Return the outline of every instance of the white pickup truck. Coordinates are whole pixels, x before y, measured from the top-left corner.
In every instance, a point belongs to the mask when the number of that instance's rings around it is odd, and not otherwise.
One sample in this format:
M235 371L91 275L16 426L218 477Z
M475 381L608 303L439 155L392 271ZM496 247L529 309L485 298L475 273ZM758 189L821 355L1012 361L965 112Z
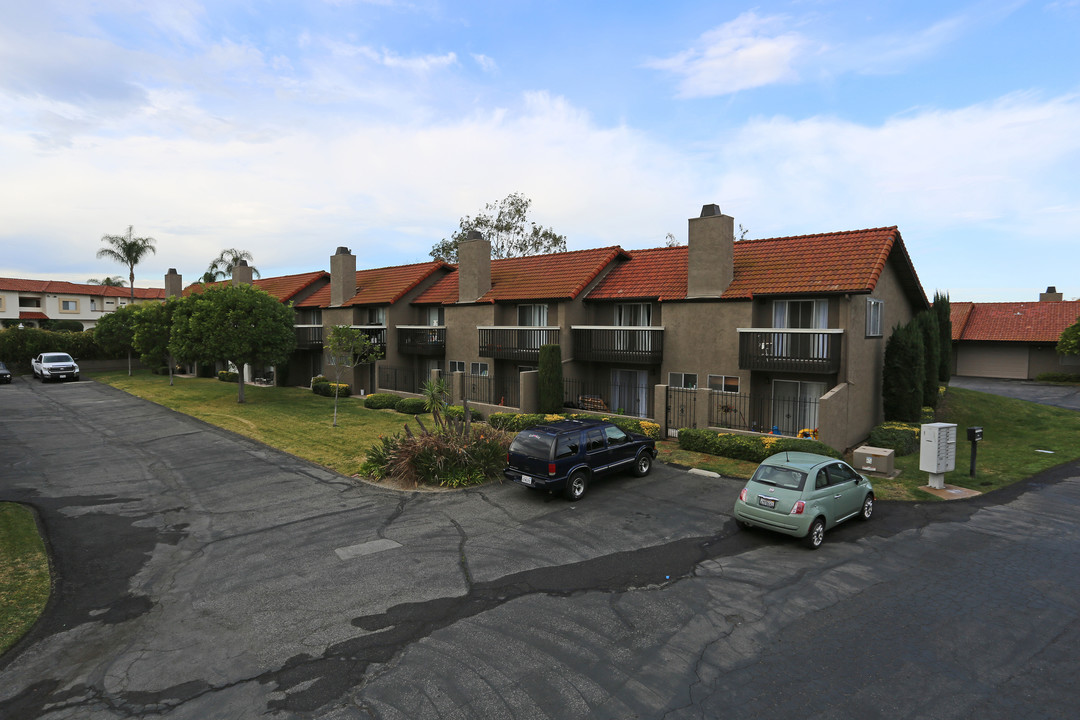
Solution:
M67 353L52 352L38 355L31 360L32 371L34 376L39 378L44 382L51 380L78 380L80 370L74 359Z

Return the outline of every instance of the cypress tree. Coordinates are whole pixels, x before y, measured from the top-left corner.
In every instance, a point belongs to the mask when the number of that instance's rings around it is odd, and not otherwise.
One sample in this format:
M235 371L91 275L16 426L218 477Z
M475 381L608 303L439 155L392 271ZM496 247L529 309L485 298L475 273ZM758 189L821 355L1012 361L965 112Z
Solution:
M563 374L562 369L561 346L557 345L541 345L539 352L538 377L539 411L542 413L558 413L562 411L563 403Z
M947 293L934 292L933 311L937 318L939 337L939 361L938 380L942 382L948 382L951 376L952 368L952 334L950 301Z
M882 394L885 417L886 421L915 422L920 421L923 391L922 386L925 375L925 362L920 333L910 324L896 327L886 345L884 361Z
M914 323L922 337L924 364L924 373L922 399L922 405L933 408L937 408L938 402L939 348L940 338L936 314L931 311L922 311L916 317Z

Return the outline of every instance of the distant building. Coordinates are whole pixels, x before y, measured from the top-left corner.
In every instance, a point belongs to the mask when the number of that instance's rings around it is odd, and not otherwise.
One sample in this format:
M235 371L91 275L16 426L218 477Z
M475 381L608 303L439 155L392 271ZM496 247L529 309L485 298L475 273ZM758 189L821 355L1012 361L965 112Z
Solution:
M130 288L54 281L10 278L0 278L0 321L6 327L22 324L26 327L46 327L51 320L72 320L80 322L85 330L94 327L103 314L114 311L132 301ZM134 288L135 301L160 300L165 299L165 290L161 288Z

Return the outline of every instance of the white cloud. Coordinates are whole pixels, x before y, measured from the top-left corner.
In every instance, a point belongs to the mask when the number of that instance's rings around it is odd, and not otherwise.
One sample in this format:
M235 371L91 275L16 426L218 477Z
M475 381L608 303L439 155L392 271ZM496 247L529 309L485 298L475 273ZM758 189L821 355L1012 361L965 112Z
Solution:
M482 70L486 72L495 72L498 68L497 64L494 59L483 54L472 53L471 56L475 62L479 65Z

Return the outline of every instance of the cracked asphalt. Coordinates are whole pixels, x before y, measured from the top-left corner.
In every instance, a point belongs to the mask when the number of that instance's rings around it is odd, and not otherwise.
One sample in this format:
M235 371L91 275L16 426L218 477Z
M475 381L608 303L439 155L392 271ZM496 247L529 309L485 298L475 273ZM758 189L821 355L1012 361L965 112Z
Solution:
M792 714L814 718L1050 718L1075 716L1080 639L1080 466L1065 465L993 495L969 501L910 505L879 502L870 523L847 523L828 534L818 553L770 533L738 530L729 515L740 481L707 478L660 465L646 478L618 477L596 482L582 502L572 503L514 486L495 484L456 493L403 493L363 484L91 381L49 386L19 378L0 392L0 497L36 507L52 549L57 587L43 620L0 661L0 718L627 718L769 718Z

